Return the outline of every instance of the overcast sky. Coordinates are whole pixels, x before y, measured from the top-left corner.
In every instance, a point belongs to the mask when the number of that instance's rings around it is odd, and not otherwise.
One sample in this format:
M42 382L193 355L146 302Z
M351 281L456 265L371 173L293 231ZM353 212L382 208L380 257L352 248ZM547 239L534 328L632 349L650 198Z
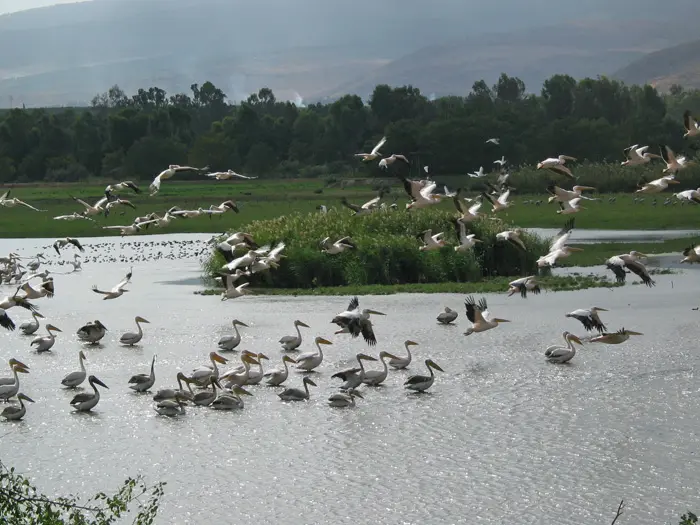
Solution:
M0 0L0 14L17 11L63 3L75 3L77 0Z

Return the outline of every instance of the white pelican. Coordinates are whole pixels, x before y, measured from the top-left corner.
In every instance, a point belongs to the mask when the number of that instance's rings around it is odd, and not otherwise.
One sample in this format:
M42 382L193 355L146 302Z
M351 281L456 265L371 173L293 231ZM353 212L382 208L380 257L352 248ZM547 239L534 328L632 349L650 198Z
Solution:
M80 260L80 255L78 254L74 254L74 260L72 261L68 261L68 264L71 264L73 267L73 272L76 272L82 269L82 263Z
M563 332L563 336L566 346L556 345L549 346L545 351L544 355L549 362L560 364L566 363L572 359L576 353L576 349L573 343L583 344L577 336L567 331Z
M20 385L19 378L17 374L22 373L28 374L29 370L20 364L16 364L12 366L13 375L13 379L12 383L9 383L0 385L0 399L7 401L18 393Z
M64 239L58 239L53 243L53 247L60 256L60 249L65 248L69 243L76 247L79 251L84 252L85 250L77 239L68 237Z
M196 168L188 166L170 165L167 169L162 171L159 175L157 175L149 187L151 196L155 195L160 189L162 181L169 179L179 172L193 171L196 172L203 172L208 171L209 167L201 168Z
M694 163L691 161L684 156L677 157L673 151L669 146L665 146L661 153L667 167L663 171L663 173L676 173Z
M235 245L243 243L247 245L251 249L255 249L259 247L255 242L253 238L250 234L242 232L236 232L228 237L224 242L230 245Z
M120 297L125 292L131 291L124 288L130 283L133 267L120 282L116 285L109 291L101 291L95 286L92 287L92 291L96 293L106 295L102 300L114 299Z
M64 387L74 388L80 385L85 379L87 375L86 370L84 364L84 360L87 358L82 350L79 353L79 362L80 370L72 372L66 375L61 382Z
M261 255L261 253L258 253L264 249L260 249L257 251L250 248L244 255L232 260L221 268L229 271L233 271L239 268L245 268L249 266L255 262ZM269 249L269 246L265 247Z
M362 157L363 162L366 162L374 160L380 156L380 150L386 142L387 138L383 137L371 151L370 153L358 153L354 155L357 157Z
M507 201L510 194L510 189L507 189L496 198L484 192L481 193L482 198L487 199L492 205L492 212L498 212L506 209L514 203Z
M54 295L54 282L52 277L49 277L48 279L40 284L38 289L33 288L28 282L23 283L18 290L20 289L25 292L24 299L38 299L44 297L52 298Z
M299 320L294 320L294 326L297 332L297 336L283 336L279 341L285 351L292 351L296 350L300 346L302 342L302 338L301 333L299 327L310 327L307 324Z
M132 332L127 332L123 334L120 338L120 344L132 346L138 343L142 339L143 335L143 331L141 327L141 323L145 323L150 324L150 322L142 317L136 315L135 322L138 330L136 333Z
M377 359L366 354L358 353L356 357L359 367L350 368L338 372L332 375L331 378L339 378L344 382L340 387L341 390L346 390L353 389L361 385L364 379L365 373L363 362L364 360L369 361L377 361Z
M118 199L118 198L108 202L105 206L105 216L108 216L111 210L117 206L122 205L127 206L133 209L137 209L135 205L129 201L124 199Z
M350 302L346 311L342 312L335 316L331 322L344 329L335 333L346 333L345 330L355 338L362 334L365 341L368 345L372 346L376 345L376 339L370 319L370 315L387 315L374 310L366 309L360 311L359 306L359 299L355 296Z
M437 188L437 183L428 181L415 181L409 180L403 177L400 177L403 183L405 190L411 199L410 203L406 204L406 209L418 209L423 208L440 203L444 195L434 193Z
M446 306L443 313L442 311L437 317L437 321L441 324L447 325L453 322L458 316L458 312Z
M595 329L600 333L604 333L606 329L597 312L608 311L606 308L594 307L588 309L578 309L566 314L565 317L568 317L576 319L581 322L587 331L591 331Z
M116 230L116 229L120 230L120 235L123 236L132 235L140 232L142 228L140 224L133 224L129 225L123 225L107 226L103 226L102 229Z
M383 195L380 195L366 202L361 206L353 203L349 203L345 197L341 197L341 204L346 207L354 211L354 216L359 216L366 215L375 211L379 209L379 204Z
M582 199L579 197L566 202L559 202L560 210L556 210L558 214L572 214L577 213L582 210L586 208L580 204Z
M9 363L11 373L14 374L14 366L16 365L28 371L29 367L23 363L19 361L14 358L11 358L8 363ZM0 385L5 385L14 384L15 380L13 376L8 377L0 378Z
M116 191L127 189L134 191L134 193L141 193L140 189L134 182L130 181L123 181L115 184L111 184L106 187L104 191L106 195L108 195Z
M34 401L23 393L19 393L17 396L20 406L18 407L13 406L9 406L4 409L0 415L8 420L16 421L22 419L26 413L26 408L23 401L34 403Z
M440 232L434 235L432 234L432 230L429 229L415 236L424 243L419 248L419 250L424 251L438 250L446 246L446 242L443 238L445 232Z
M173 215L168 211L161 217L156 214L152 214L149 216L149 220L138 223L139 228L148 228L149 225L153 224L157 227L164 227L168 226L173 219L177 219L176 215Z
M548 202L558 201L559 202L566 203L577 198L584 198L588 200L593 200L583 196L582 193L586 190L595 190L594 187L574 185L571 192L551 183L546 189L551 196L549 197Z
M465 301L466 313L468 320L472 323L472 327L467 330L464 335L470 335L473 333L483 332L497 327L501 323L511 322L509 320L497 318L491 319L488 310L487 303L485 298L481 298L478 304L476 302L473 296L469 296Z
M64 220L68 221L81 220L87 220L95 222L91 217L75 212L71 214L57 216L53 217L53 220Z
M475 172L471 173L468 173L468 176L472 178L479 178L487 176L488 174L484 172L484 170L483 166L480 166L479 170Z
M453 201L460 216L456 218L461 222L471 222L479 218L483 215L479 211L482 205L482 201L480 199L474 204L467 208L463 199L459 195L461 190L457 190L457 196L453 197Z
M197 218L205 214L211 210L206 210L200 207L195 210L181 210L171 211L170 213L175 216L178 217L191 219L193 218Z
M225 381L224 386L227 388L237 385L242 387L248 383L250 376L250 364L256 364L260 365L259 361L255 359L255 353L245 351L241 354L242 368L238 367L221 375L219 379L221 381Z
M425 363L430 374L429 376L421 375L415 375L408 378L404 384L405 388L417 392L423 392L432 386L434 379L434 374L433 369L443 372L443 369L430 359L426 359Z
M496 234L496 241L505 241L509 242L518 248L523 249L521 250L526 251L526 247L520 236L523 230L517 229L515 230L507 230Z
M485 143L490 143L495 145L499 145L500 143L500 139L498 138L491 138L487 140L486 139Z
M214 205L210 205L209 210L212 211L216 211L224 213L230 210L236 212L234 213L239 213L239 209L236 203L232 200L228 200L223 202L217 206Z
M188 396L179 391L174 393L173 397L158 401L154 409L158 414L170 417L174 417L180 415L184 415L186 412L184 406L183 401L190 400Z
M527 298L527 293L531 292L536 295L541 294L541 289L536 279L536 276L528 276L510 282L509 285L508 295L509 297L516 293L520 293L523 298Z
M386 169L393 164L398 160L400 160L410 166L410 162L404 155L398 154L392 154L391 156L381 159L378 165L381 169Z
M98 200L95 205L91 205L85 201L76 197L72 197L75 201L82 205L85 208L81 215L85 217L90 217L94 215L98 215L104 212L104 206L109 202L109 198L105 196Z
M500 166L501 170L508 162L505 157L505 156L502 155L501 159L498 159L492 162L495 164L497 164Z
M109 388L94 375L89 375L88 382L93 389L94 393L81 393L74 396L70 403L77 411L89 411L97 405L100 399L100 394L96 386L99 385L105 388Z
M17 296L16 294L12 296L7 296L3 298L0 302L0 309L7 310L13 307L19 306L32 312L36 312L37 308L34 304L30 303L25 297Z
M638 183L638 188L635 193L653 194L662 192L668 188L669 184L679 184L680 182L675 179L675 174L670 174L654 180L648 183L645 178L641 177Z
M174 399L178 393L185 395L190 401L195 397L191 389L190 384L191 380L185 376L183 372L178 372L176 377L178 384L178 389L160 389L153 397L153 401L160 401L168 399ZM183 380L187 386L188 391L183 391L182 384Z
M80 328L77 332L78 337L81 341L88 342L92 344L96 344L105 336L107 329L98 319L96 321L88 323Z
M452 219L453 224L455 225L457 236L459 243L458 245L454 247L454 251L466 251L473 248L476 243L481 243L481 240L477 239L475 234L466 234L466 226L462 220L458 219Z
M397 356L383 350L379 355L379 359L384 368L380 370L365 370L362 381L363 383L371 386L378 386L385 381L388 375L388 367L385 359L397 359Z
M15 324L13 320L8 316L6 311L5 310L5 309L0 308L0 326L1 326L9 330L14 330L15 328Z
M248 325L236 319L232 320L232 324L235 334L231 335L224 336L218 341L218 346L221 351L232 351L239 345L241 340L241 336L238 329L238 326L248 327Z
M248 176L236 173L234 170L230 169L224 172L215 172L206 174L207 177L215 178L217 180L227 180L233 178L237 178L250 180L257 179L257 176Z
M333 343L320 336L315 338L314 342L319 352L309 352L301 354L296 358L297 365L296 368L307 372L315 369L323 362L323 353L321 345L332 345Z
M13 190L9 190L3 194L0 198L0 205L2 206L11 208L17 205L21 205L38 212L44 212L48 210L38 209L19 199L15 198L8 198L10 193Z
M266 355L262 353L252 354L252 355L257 361L258 366L258 370L248 370L247 375L246 385L256 385L260 383L264 376L264 372L262 362L262 360L270 360Z
M219 395L215 401L211 404L211 408L218 410L227 410L240 409L244 408L244 402L240 395L245 395L252 396L252 394L248 391L239 386L234 386L230 392L226 392Z
M287 379L288 375L288 363L296 364L296 360L286 355L282 357L283 369L272 369L265 373L263 377L265 378L267 385L272 386L278 386L282 384Z
M555 158L548 158L542 161L537 164L537 169L549 169L556 172L563 174L573 179L575 178L569 169L565 164L567 160L574 161L577 159L566 155L560 155Z
M328 402L329 406L334 407L342 408L349 407L356 407L355 399L356 397L363 398L362 394L358 391L354 389L349 389L345 392L341 392L333 394L328 398Z
M310 396L308 385L317 386L315 382L308 377L304 377L303 382L304 390L296 388L287 388L282 392L278 394L279 398L284 401L301 401L308 400Z
M684 125L685 131L684 138L688 138L693 137L700 135L700 126L694 118L689 110L685 110L683 115L684 121Z
M210 352L209 357L212 366L206 365L194 369L189 379L196 384L200 386L203 386L209 383L211 377L219 378L219 371L216 363L225 364L229 361L215 352Z
M321 251L331 255L339 254L349 249L356 249L357 247L353 242L350 237L343 237L331 244L330 241L330 237L327 237L320 243L321 247Z
M37 337L31 341L30 346L36 345L36 349L39 353L52 350L51 349L55 343L55 336L52 332L62 332L61 330L50 324L45 325L48 335L44 336Z
M643 335L642 333L625 329L623 328L617 332L611 333L603 333L597 336L590 338L590 342L596 343L613 344L620 344L628 340L631 335Z
M700 187L696 190L687 190L673 194L678 200L683 201L692 202L700 205Z
M626 275L625 268L639 276L644 284L649 287L653 287L656 283L651 278L644 264L639 261L639 258L648 257L644 254L634 250L627 254L623 254L611 257L606 262L606 267L614 273L618 283L624 283Z
M39 329L40 325L39 318L44 318L44 316L37 312L32 312L33 321L27 322L20 325L19 328L23 333L25 335L31 335L35 333Z
M217 378L210 378L210 383L212 390L206 390L202 392L199 392L194 396L193 401L196 405L201 406L208 406L218 397L217 390L217 386L223 390L223 388L219 382Z
M221 294L221 300L224 301L229 299L233 299L251 294L253 293L247 289L250 283L246 282L235 287L235 281L240 277L233 274L220 273L220 277L226 289Z
M154 385L156 380L154 371L154 367L156 356L154 355L151 363L150 374L138 374L131 377L128 382L129 384L129 388L139 393L146 392Z
M624 150L627 155L627 160L621 163L622 166L633 166L647 164L654 158L662 158L661 156L647 152L648 146L638 147L640 146L636 144Z
M550 245L549 253L538 258L537 263L539 267L550 267L555 265L558 261L560 259L569 257L572 253L583 251L583 249L569 246L566 244L571 235L575 225L574 218L571 218L565 223L563 227L553 239Z
M700 245L690 246L683 251L682 254L684 256L680 263L687 263L691 264L693 263L700 262Z
M405 357L395 357L389 360L389 365L393 368L397 370L404 369L408 367L412 360L412 355L409 347L417 345L419 344L411 340L405 340L404 344L407 354Z

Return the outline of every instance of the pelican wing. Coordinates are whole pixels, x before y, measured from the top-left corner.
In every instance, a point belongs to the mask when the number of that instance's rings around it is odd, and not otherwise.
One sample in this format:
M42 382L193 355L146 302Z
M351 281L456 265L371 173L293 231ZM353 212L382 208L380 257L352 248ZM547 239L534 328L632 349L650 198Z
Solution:
M652 280L645 266L641 262L637 261L630 261L626 263L626 267L631 271L640 277L642 281L646 286L651 287L655 285L655 281Z
M68 242L74 245L79 251L83 252L85 251L83 247L77 239L72 238L68 238Z
M380 141L371 151L371 155L377 155L382 146L386 143L387 138L383 137Z
M466 213L464 204L460 196L460 191L462 190L457 189L457 194L453 196L453 202L455 206L456 209L460 214L465 215Z
M374 208L377 206L381 199L381 196L378 196L365 203L361 206L361 208L366 210Z
M341 200L341 204L346 207L352 210L356 213L360 211L362 209L361 206L355 204L349 203L345 197L344 196Z
M54 285L53 281L47 281L45 282L44 282L40 285L46 292L47 297L52 298L54 295Z
M425 199L429 199L431 198L433 193L437 187L437 183L432 183L423 187L419 192L421 196Z
M344 381L345 381L350 377L360 372L362 370L359 368L351 368L349 369L343 370L336 373L331 376L331 378L339 378Z
M426 230L417 236L420 240L422 240L425 244L429 244L433 240L432 235L432 230L428 229L430 230Z
M472 324L482 323L484 320L480 307L482 303L481 302L477 305L472 295L465 300L466 313L467 317ZM486 302L482 299L484 306Z
M576 179L572 173L569 168L563 165L559 164L557 165L547 166L547 168L553 171L563 174L572 179Z
M468 211L470 215L476 215L479 211L483 203L482 201L478 201L478 202L474 204L470 207Z
M93 399L94 393L89 393L85 392L87 393L80 393L74 396L70 403L72 405L74 405L86 402L92 399Z
M357 296L354 296L350 301L347 309L348 313L359 309L359 300Z
M550 252L563 248L570 237L572 232L574 228L574 218L572 218L566 222L563 227L558 233L550 245Z
M365 341L368 345L372 346L376 345L376 339L371 321L369 319L365 319L360 323L361 327L361 332Z
M150 375L144 374L138 374L131 377L128 382L130 384L139 384L144 383L148 381L150 381Z
M92 291L96 293L105 295L109 295L111 292L99 290L96 286L92 286Z

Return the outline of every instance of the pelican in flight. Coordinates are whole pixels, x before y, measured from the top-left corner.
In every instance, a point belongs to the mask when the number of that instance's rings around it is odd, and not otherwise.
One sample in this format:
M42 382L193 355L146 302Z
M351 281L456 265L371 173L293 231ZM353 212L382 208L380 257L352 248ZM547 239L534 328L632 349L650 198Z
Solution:
M430 374L429 376L421 375L410 376L404 384L405 388L417 392L423 392L432 386L435 377L433 370L444 372L443 369L430 359L424 360Z
M484 170L483 166L480 166L479 170L475 172L471 173L473 172L468 173L468 176L472 178L481 178L487 176L488 174L484 172Z
M86 357L82 349L79 353L79 362L80 370L72 372L66 375L61 382L62 385L69 388L75 388L81 384L85 381L87 375L84 363Z
M476 234L466 234L466 225L462 220L458 219L451 219L456 229L457 237L459 241L459 245L454 247L454 251L466 251L473 248L476 243L481 243L482 241L476 238Z
M105 195L109 195L115 192L127 189L133 190L132 191L137 194L141 193L140 188L132 181L123 181L115 184L111 184L106 187L104 191Z
M299 355L296 359L297 364L296 368L304 371L309 372L320 366L323 360L323 353L321 345L331 345L333 343L320 336L315 338L314 342L319 352L309 352Z
M368 345L372 346L376 345L376 339L370 319L370 315L385 315L384 313L368 309L360 310L359 305L359 299L355 296L350 302L346 311L342 312L335 316L331 322L341 327L341 331L346 330L355 338L362 334L365 341Z
M133 235L140 232L143 225L134 223L135 224L127 225L103 226L102 229L115 230L120 230L120 235L123 236ZM146 222L151 222L150 220ZM146 224L145 222L141 224Z
M96 344L105 336L107 329L98 319L96 321L88 323L80 328L77 332L78 337L81 341Z
M487 199L492 205L492 212L496 213L497 212L504 210L511 206L513 203L508 200L510 193L511 189L507 189L502 193L497 198L484 192L481 193L482 198Z
M661 149L662 157L666 164L666 167L663 171L663 173L670 173L674 174L694 163L684 156L676 156L672 149L668 146L664 146L664 149Z
M247 289L250 283L246 282L235 287L235 281L238 277L234 274L229 274L221 273L220 276L225 287L224 291L221 294L221 299L222 301L230 299L234 299L246 295L253 293Z
M53 247L59 256L60 254L60 250L70 244L74 246L81 252L85 251L83 247L78 240L73 238L68 237L63 239L58 239L53 243Z
M585 329L588 331L596 330L601 333L605 332L606 328L599 316L597 312L608 311L607 309L597 307L593 307L588 309L578 309L566 314L565 317L573 318L581 322Z
M583 249L570 246L566 244L572 233L575 225L573 217L565 223L563 227L551 242L549 249L549 253L537 259L537 263L538 267L553 267L560 259L569 257L573 253L583 251Z
M67 221L82 220L87 220L95 222L91 217L75 212L71 214L57 216L53 217L53 220L63 220Z
M491 319L488 310L487 303L485 298L481 298L478 304L476 302L473 296L469 296L465 301L466 313L468 320L472 323L472 327L467 330L464 335L470 335L473 333L483 332L497 327L501 323L511 322L509 320L497 318Z
M640 146L636 144L624 150L627 156L627 160L621 163L622 166L633 166L647 164L654 158L662 158L661 156L647 152L648 146L638 147Z
M689 110L685 110L683 115L684 121L684 125L685 131L684 138L689 138L694 137L700 135L700 126L694 118Z
M453 201L460 216L456 218L462 222L471 222L479 218L483 215L479 211L483 203L482 200L479 200L467 208L464 201L460 196L461 189L457 189L457 195L453 197Z
M93 393L79 393L71 400L70 405L78 411L84 412L89 411L97 405L100 399L100 393L96 386L97 385L108 388L103 382L93 375L89 375L88 382L93 389Z
M505 241L509 242L518 248L523 249L521 250L526 251L526 247L522 240L521 241L520 234L523 232L519 229L514 230L509 230L501 232L496 234L496 241Z
M527 298L527 293L530 292L536 295L541 294L541 289L539 284L536 279L536 276L528 276L509 282L508 298L516 293L520 293L523 298Z
M625 329L623 328L617 332L611 333L603 333L597 336L590 338L590 342L596 343L613 344L620 344L628 340L631 335L643 335L642 333Z
M19 291L20 289L25 292L25 299L38 299L44 297L52 298L54 295L54 282L52 277L49 277L46 281L42 282L37 289L33 288L28 282L23 283L18 290Z
M444 312L441 312L437 317L437 321L441 324L446 325L451 323L455 321L458 316L458 312L448 307L444 307Z
M446 242L443 238L444 232L440 232L434 235L432 234L432 230L429 229L415 236L424 243L418 249L422 251L427 251L438 250L446 246Z
M55 343L55 336L53 332L62 332L61 330L51 324L47 324L45 328L46 328L48 335L43 337L41 336L37 337L31 341L30 346L36 345L36 349L39 353L43 352L50 351Z
M32 312L32 316L33 320L22 324L18 327L23 333L25 335L31 335L35 333L39 329L40 325L39 318L44 318L44 316L37 312Z
M700 262L700 245L690 246L683 251L682 254L684 256L680 263L687 263L691 264L693 263Z
M649 182L642 176L638 184L638 188L635 193L653 194L662 192L668 188L669 184L680 184L680 182L675 179L675 173L673 174L667 175Z
M361 206L355 204L349 203L344 196L341 200L341 204L346 207L354 211L354 216L359 216L366 215L375 211L379 209L379 205L382 195L380 195L368 201Z
M136 316L135 321L137 328L137 332L127 332L123 334L120 338L120 343L124 345L132 346L136 344L141 340L143 336L143 331L140 323L150 324L150 322L144 318L140 316Z
M588 200L593 200L582 196L583 191L588 190L594 191L595 188L587 186L582 186L578 185L574 186L571 191L566 190L554 184L550 184L545 190L551 195L548 200L549 203L556 201L563 203L567 203L576 198L584 198Z
M253 180L259 178L256 176L248 176L236 173L236 172L230 169L224 172L217 172L209 173L205 176L219 180L228 180L234 178L238 178L242 179Z
M696 204L700 204L700 188L696 190L692 189L672 194L679 200L682 201L692 202Z
M149 187L151 196L155 195L160 189L162 181L172 178L176 173L189 171L198 172L204 172L208 171L209 167L201 168L196 168L188 166L169 165L169 167L157 175Z
M569 168L565 166L567 160L575 162L576 158L565 155L559 155L558 157L552 158L548 158L542 161L537 164L537 169L548 169L565 175L570 178L575 179L575 178Z
M341 390L348 390L353 389L361 385L365 376L365 371L363 361L377 361L377 359L366 354L358 353L356 356L359 366L340 371L332 375L331 378L339 378L344 382L340 387Z
M19 393L17 396L20 405L19 407L11 406L5 407L0 415L7 420L17 421L22 419L26 413L26 407L23 402L24 401L34 403L34 401L23 393Z
M560 364L569 362L576 355L576 350L574 343L581 345L583 344L577 336L567 331L562 333L566 346L556 345L549 346L545 351L545 356L548 362Z
M380 155L380 150L386 142L387 138L383 137L371 151L370 153L358 153L354 155L357 157L361 157L362 161L366 162L371 161L377 159Z
M406 209L416 209L423 208L440 203L443 195L434 193L437 188L437 183L425 180L410 180L401 176L397 176L402 182L405 191L412 201L406 205Z
M349 389L345 392L341 392L333 394L328 398L328 402L329 406L339 408L352 407L356 407L355 399L356 397L363 398L362 394L358 391L354 389Z
M379 359L384 368L380 370L366 370L362 382L365 384L372 386L378 386L385 381L388 375L388 367L385 359L397 359L397 356L383 350L379 355Z
M240 210L235 202L231 200L228 200L223 202L217 206L213 205L210 205L209 210L215 212L224 213L230 210L238 214Z
M651 279L649 273L644 264L639 261L641 257L648 257L644 254L634 250L627 254L623 254L611 257L606 262L606 267L614 273L618 283L624 283L626 276L625 268L639 276L644 284L649 287L655 286L655 281Z
M124 292L128 292L131 291L125 288L130 282L131 274L131 270L124 279L123 279L109 291L104 291L100 290L95 286L92 287L92 291L96 293L101 294L105 296L102 300L115 299L123 295Z
M248 327L248 325L236 319L232 320L232 325L235 333L232 335L223 336L218 342L218 346L221 351L232 351L240 344L241 340L241 336L239 331L238 326Z
M285 354L282 358L282 362L283 368L279 369L274 369L270 370L264 374L263 378L266 380L266 384L270 386L278 386L282 384L288 377L288 363L296 364L296 360Z
M300 327L310 327L307 324L299 320L295 320L294 324L297 334L296 336L293 335L283 336L279 341L285 351L293 351L298 349L302 342L302 338L299 326Z
M394 164L398 160L403 162L410 166L410 162L404 155L398 154L392 154L391 156L381 159L378 165L382 169L388 169L388 167Z
M577 213L582 210L587 208L581 205L582 198L578 197L566 202L559 202L560 210L556 210L558 214L572 214Z
M154 371L154 367L156 356L154 355L151 363L150 374L138 374L131 377L128 382L129 384L129 388L139 393L146 392L154 385L156 380Z
M415 346L419 344L411 340L407 340L403 343L407 353L406 357L395 357L390 359L388 364L393 368L397 370L404 369L408 367L412 360L412 355L410 350L410 346Z
M292 388L287 388L282 392L278 394L279 398L284 401L301 401L308 400L310 396L308 385L317 386L315 382L308 377L304 377L303 382L304 389Z
M321 241L320 245L321 247L321 251L326 253L332 255L338 254L350 249L356 249L357 247L354 243L351 238L346 236L338 240L331 244L330 241L330 237L327 237Z
M35 211L40 212L44 212L48 210L38 209L19 199L15 198L9 198L10 192L13 190L9 190L0 197L0 205L6 207L12 208L18 205L23 206Z

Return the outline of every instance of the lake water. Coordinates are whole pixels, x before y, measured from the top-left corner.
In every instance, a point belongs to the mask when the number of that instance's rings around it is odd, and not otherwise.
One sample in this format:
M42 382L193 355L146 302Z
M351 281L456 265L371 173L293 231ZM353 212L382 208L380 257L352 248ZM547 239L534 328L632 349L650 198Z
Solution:
M330 409L325 403L340 381L329 376L352 363L357 352L368 350L362 341L333 334L332 315L346 308L348 298L250 296L226 302L192 293L200 288L198 257L208 236L176 236L189 242L183 246L167 236L85 240L89 261L79 273L56 276L56 297L37 301L49 321L62 329L52 353L39 355L29 349L30 337L1 330L0 359L19 358L31 367L31 374L21 376L21 390L35 400L23 422L0 424L0 456L49 493L91 494L116 488L125 477L143 474L149 482L168 481L157 523L163 524L220 522L294 524L556 524L609 523L621 498L627 502L623 523L675 523L682 512L700 509L700 423L697 415L700 390L695 374L700 370L697 273L659 275L654 289L629 284L623 288L550 293L524 299L502 295L487 295L492 314L513 321L485 333L462 336L467 326L461 294L360 297L361 305L388 313L374 322L379 343L370 353L385 350L403 354L403 340L419 341L410 371L391 372L384 387L366 390L356 409ZM186 416L172 419L156 415L150 395L133 394L126 386L131 374L147 372L152 355L157 353L155 389L175 386L175 374L203 364L221 336L230 332L233 317L247 323L240 348L266 353L277 367L282 355L276 340L292 332L295 318L308 323L302 350L309 352L314 335L331 339L309 403L282 403L275 394L282 389L254 386L243 410L228 413L188 406ZM645 333L619 346L587 345L567 367L545 363L543 348L560 342L563 329L584 335L580 324L563 316L568 311L594 305L610 309L600 315L612 331L624 327ZM77 328L97 318L110 329L101 346L86 348L88 370L110 386L92 414L75 414L68 404L74 393L60 388L62 376L77 369ZM424 373L423 360L430 357L443 367L428 395L410 395L401 386L409 373ZM89 287L111 287L121 279L132 263L134 267L131 291L115 301L103 301ZM133 329L136 314L151 321L140 347L125 348L116 343L122 332ZM33 255L47 240L0 240L0 254L13 249ZM434 318L447 305L461 312L456 326L438 326ZM9 311L18 324L30 317L16 308ZM287 384L300 387L302 375L292 372ZM55 255L48 267L60 272Z

